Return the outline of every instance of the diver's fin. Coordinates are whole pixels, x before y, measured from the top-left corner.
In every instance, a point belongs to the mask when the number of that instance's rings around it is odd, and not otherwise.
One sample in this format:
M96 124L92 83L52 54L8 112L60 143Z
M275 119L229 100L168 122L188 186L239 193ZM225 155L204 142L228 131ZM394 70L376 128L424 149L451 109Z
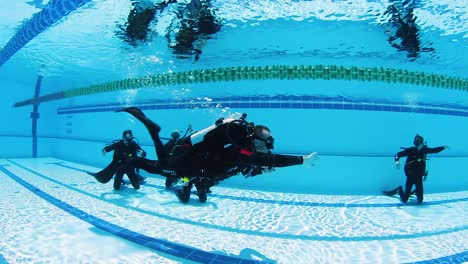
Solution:
M398 192L400 188L400 186L392 190L388 191L382 191L383 194L388 196L392 196L398 194Z
M128 107L121 109L115 111L118 112L126 112L132 115L145 125L150 132L150 134L155 133L159 133L161 129L161 127L152 121L148 118L146 116L139 108L135 107Z
M144 116L144 114L139 108L135 107L126 107L128 108L124 108L114 111L117 112L126 112L131 114L135 116Z
M96 173L88 172L86 173L94 177L98 182L102 183L106 183L110 181L110 179L114 176L112 175L103 175L99 173Z

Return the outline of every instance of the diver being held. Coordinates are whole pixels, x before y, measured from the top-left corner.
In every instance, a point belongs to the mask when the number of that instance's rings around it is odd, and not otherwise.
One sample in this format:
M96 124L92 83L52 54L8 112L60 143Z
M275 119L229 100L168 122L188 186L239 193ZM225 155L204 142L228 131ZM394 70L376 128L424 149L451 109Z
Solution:
M148 118L141 110L135 107L128 107L117 112L128 112L144 124L153 140L158 160L151 160L144 158L138 158L125 163L130 168L140 168L150 173L158 174L183 180L184 186L176 191L179 200L185 204L189 201L191 188L195 185L200 202L205 202L209 188L226 179L235 175L241 174L247 177L253 176L272 171L273 168L307 164L312 165L317 157L317 152L304 156L274 154L270 152L274 146L274 139L269 128L265 126L247 122L245 113L240 119L229 118L217 120L214 125L192 134L183 139L173 153L168 152L162 143L159 134L161 127Z

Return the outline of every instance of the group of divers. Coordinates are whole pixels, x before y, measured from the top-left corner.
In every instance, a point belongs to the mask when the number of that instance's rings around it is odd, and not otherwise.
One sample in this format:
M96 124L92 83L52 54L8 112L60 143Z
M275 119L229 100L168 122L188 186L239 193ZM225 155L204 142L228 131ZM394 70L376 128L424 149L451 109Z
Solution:
M112 162L104 169L96 173L89 172L99 183L107 183L114 177L114 189L119 190L124 183L123 174L127 175L133 188L137 190L146 179L139 174L139 168L151 174L157 174L166 178L165 185L166 189L173 190L182 203L189 203L191 192L194 185L200 202L206 202L208 193L212 193L210 188L224 180L236 175L251 177L270 172L276 168L300 165L313 165L318 156L317 151L306 155L294 155L274 154L270 151L274 148L274 139L269 128L264 125L257 125L252 122L248 122L246 113L239 118L220 118L211 126L199 131L194 132L190 126L182 137L179 131L172 132L171 137L164 145L160 136L161 127L150 119L138 107L129 107L116 111L129 113L143 124L148 131L154 144L157 160L146 159L146 153L135 140L131 130L125 130L122 138L103 148L103 154L114 150ZM445 146L429 148L421 135L416 135L413 142L414 146L406 148L395 155L395 165L399 168L399 158L407 157L404 168L406 179L405 187L400 186L393 190L382 192L386 195L399 195L402 202L406 203L411 195L415 193L418 203L423 203L423 182L427 176L426 165L426 155L440 152L449 147ZM414 184L416 191L411 191Z
M159 1L147 0L132 1L132 6L125 23L119 26L115 33L121 39L132 46L136 47L150 41L159 34L154 31L159 19L165 15L173 13L172 19L166 29L164 36L170 49L177 58L199 60L204 47L222 28L222 21L217 14L217 9L211 0L192 0L188 1L168 0ZM383 14L385 32L388 37L387 42L399 51L406 52L411 61L416 59L421 52L433 52L434 50L431 46L426 47L421 43L417 18L414 14L414 10L418 5L417 1L411 0L389 0L389 6Z

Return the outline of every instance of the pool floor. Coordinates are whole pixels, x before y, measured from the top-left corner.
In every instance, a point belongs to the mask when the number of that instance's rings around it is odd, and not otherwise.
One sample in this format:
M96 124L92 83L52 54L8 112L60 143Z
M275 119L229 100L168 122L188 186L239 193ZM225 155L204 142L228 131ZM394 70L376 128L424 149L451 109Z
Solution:
M468 220L468 191L448 193L426 194L423 205L417 205L413 197L405 206L396 197L298 194L235 189L222 185L213 187L205 204L200 203L197 196L193 193L189 204L181 204L173 192L164 188L164 178L146 174L147 181L137 192L131 187L125 187L119 191L114 191L112 181L106 184L99 183L84 172L101 170L98 168L52 158L32 159L0 159L0 214L2 222L0 229L0 263L463 263L468 262Z

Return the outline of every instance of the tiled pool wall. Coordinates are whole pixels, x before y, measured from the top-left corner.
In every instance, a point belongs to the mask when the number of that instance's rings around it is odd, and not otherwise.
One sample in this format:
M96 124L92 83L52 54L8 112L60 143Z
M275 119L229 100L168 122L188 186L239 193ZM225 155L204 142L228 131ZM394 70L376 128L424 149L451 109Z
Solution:
M459 141L468 133L468 126L465 119L468 113L468 108L458 104L442 105L426 103L412 104L397 100L359 99L340 96L305 96L280 95L276 96L234 96L180 101L176 99L133 101L131 105L140 107L151 118L163 126L162 136L167 138L174 127L183 130L191 123L196 131L212 124L216 119L227 113L248 113L248 120L269 125L275 136L275 152L301 154L317 151L321 156L313 168L294 167L278 170L273 177L257 177L247 180L237 176L227 183L237 187L254 189L259 186L272 190L284 190L293 192L316 193L375 193L384 188L392 188L405 182L403 170L397 171L393 165L393 155L403 147L409 147L416 132L426 137L429 146L449 145L451 149L433 156L428 163L431 179L426 184L426 192L453 191L468 188L468 179L458 172L465 170L468 163L468 142ZM49 119L39 119L38 152L40 157L54 157L99 167L105 166L109 161L110 155L103 157L100 150L114 139L120 138L123 129L131 128L150 158L156 158L153 146L145 128L126 113L113 113L125 105L121 103L89 103L67 107L50 105L41 109L41 116L53 116ZM0 141L17 146L12 148L12 155L6 153L4 157L28 157L31 142L29 138L3 134Z
M341 96L245 96L213 97L208 100L200 99L178 101L178 99L133 101L131 105L140 107L151 118L164 127L160 135L168 137L174 127L183 130L187 124L192 124L196 130L210 125L224 113L248 113L248 121L268 124L274 133L276 140L275 152L305 154L316 150L321 156L314 168L305 168L299 167L280 169L275 172L274 177L260 177L246 180L241 177L234 177L225 183L240 188L255 188L259 186L266 189L311 193L375 193L384 188L393 188L405 182L403 170L396 171L393 165L393 155L403 147L410 146L415 133L422 133L428 141L429 146L449 145L453 148L433 156L427 164L432 178L426 185L426 192L453 191L468 187L468 181L458 173L468 161L465 143L456 141L468 131L468 126L463 123L468 113L468 108L460 105L415 104L411 105L403 101L355 99ZM100 149L112 140L120 138L123 130L128 128L132 129L151 158L156 158L151 141L144 127L129 114L113 112L125 106L119 103L108 103L104 104L89 104L57 108L59 133L51 131L49 135L58 135L43 140L43 145L54 145L54 157L102 167L108 163L109 158L101 156Z

